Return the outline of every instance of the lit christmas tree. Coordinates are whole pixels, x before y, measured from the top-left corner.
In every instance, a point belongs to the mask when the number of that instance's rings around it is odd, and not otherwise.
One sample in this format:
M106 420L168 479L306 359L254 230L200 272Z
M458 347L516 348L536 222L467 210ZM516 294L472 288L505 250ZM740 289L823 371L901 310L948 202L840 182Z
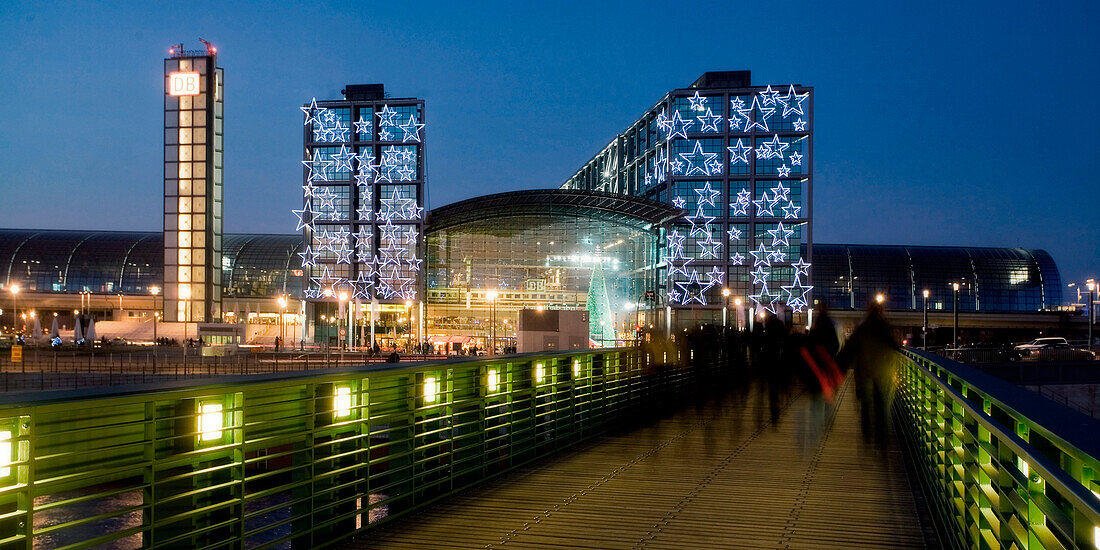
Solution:
M613 346L615 341L614 322L607 292L602 260L600 258L593 267L586 303L586 308L589 313L590 339L594 340L601 346Z

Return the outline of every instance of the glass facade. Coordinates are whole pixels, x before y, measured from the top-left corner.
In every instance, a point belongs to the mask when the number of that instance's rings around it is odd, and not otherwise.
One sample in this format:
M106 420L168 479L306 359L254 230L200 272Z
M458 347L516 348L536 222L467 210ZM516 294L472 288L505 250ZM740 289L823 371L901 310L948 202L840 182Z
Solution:
M164 319L168 321L202 322L221 318L222 270L222 197L224 90L223 70L216 66L216 57L212 52L186 52L181 49L165 60L164 185Z
M298 252L305 298L311 302L337 302L342 295L348 300L394 305L423 300L423 280L420 274L423 262L425 158L424 129L424 101L413 98L386 98L381 85L348 85L343 100L312 101L301 107L304 114L303 208L295 211L305 246Z
M163 234L146 232L90 232L51 230L22 230L0 229L0 279L5 285L18 284L24 291L70 293L86 291L98 294L125 294L148 295L152 286L161 286L164 274L163 253ZM299 296L301 292L301 271L296 265L301 239L298 235L225 235L222 271L226 295L245 296L277 296L283 294Z
M683 217L667 232L660 247L662 270L657 293L685 319L716 320L723 305L721 290L728 286L732 295L755 303L757 308L776 312L779 307L799 312L812 303L810 277L812 258L812 188L813 88L796 85L752 87L748 71L706 73L690 87L669 92L566 182L562 189L587 189L645 197L683 209Z
M645 292L655 285L659 226L621 207L631 202L590 194L586 197L608 200L602 209L568 202L538 201L525 205L524 193L509 193L506 201L490 195L480 206L475 199L447 207L454 215L433 213L433 224L438 220L443 227L430 229L427 241L428 333L432 338L488 336L491 318L495 318L495 332L507 338L514 335L519 309L576 309L590 311L590 339L609 345L630 336L641 312ZM647 202L637 201L655 214L671 218L676 210L655 208ZM561 194L562 199L574 199L581 194Z
M612 214L607 208L586 207L588 215L577 214L578 206L556 206L523 199L536 192L523 192L481 209L467 204L488 199L475 199L433 211L433 224L439 220L439 230L429 226L427 271L430 324L443 327L450 323L478 326L478 316L484 314L484 291L496 288L501 294L501 313L522 307L584 308L597 249L602 256L610 305L634 302L658 274L653 264L661 241L644 221L655 219L653 213ZM814 296L839 309L861 309L878 294L883 294L889 310L921 310L923 289L930 290L929 309L951 310L952 283L959 282L961 311L1007 313L1052 310L1062 304L1062 284L1056 264L1046 251L1011 248L993 248L815 244ZM16 283L26 292L149 294L149 287L161 285L163 237L161 233L0 229L0 281L5 289ZM254 235L225 235L222 275L227 295L249 297L301 296L303 274L299 266L300 235ZM470 292L471 308L466 310L466 292ZM615 210L629 213L629 204Z
M1060 275L1052 259L1045 251L1002 248L852 245L816 244L814 248L816 261L814 284L818 299L826 300L831 308L862 309L880 293L888 310L921 310L923 306L923 290L929 290L928 309L933 310L952 310L954 297L953 283L959 283L959 310L969 312L1007 313L1052 310L1062 303Z

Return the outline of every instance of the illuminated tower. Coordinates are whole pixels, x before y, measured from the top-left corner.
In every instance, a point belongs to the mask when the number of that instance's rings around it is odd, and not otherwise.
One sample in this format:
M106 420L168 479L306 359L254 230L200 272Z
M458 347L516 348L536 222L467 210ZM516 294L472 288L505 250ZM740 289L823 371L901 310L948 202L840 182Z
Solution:
M182 44L172 47L164 64L165 98L164 169L164 319L170 322L214 322L221 319L222 270L223 166L223 70L216 64L216 48L205 42L205 50L184 50Z
M730 300L740 298L757 311L801 315L813 304L810 281L812 254L812 194L813 88L796 84L753 86L750 71L707 72L686 88L671 90L564 183L563 188L596 190L645 197L683 209L683 216L667 227L661 248L663 260L658 266L658 285L647 307L667 306L673 311L674 323L685 326L720 321L723 308L729 306L722 291L729 288Z
M343 100L313 100L303 105L303 188L302 209L294 211L298 230L303 232L302 266L308 307L306 314L314 339L338 338L345 343L358 339L347 328L359 319L379 317L408 333L410 341L423 336L424 286L422 274L425 191L424 101L416 98L389 98L381 84L345 86Z

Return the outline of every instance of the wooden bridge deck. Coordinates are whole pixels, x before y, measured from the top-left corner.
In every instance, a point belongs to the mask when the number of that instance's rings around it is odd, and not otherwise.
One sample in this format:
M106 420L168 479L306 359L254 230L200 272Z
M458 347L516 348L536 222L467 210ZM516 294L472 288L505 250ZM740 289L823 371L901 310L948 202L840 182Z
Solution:
M801 436L808 424L809 399L793 398L774 427L767 422L767 403L752 395L689 408L637 430L604 437L544 462L493 481L349 542L345 547L354 549L493 548L670 548L929 548L918 520L917 509L898 447L892 445L882 451L862 443L857 405L850 379L840 392L838 403L817 446L806 447Z

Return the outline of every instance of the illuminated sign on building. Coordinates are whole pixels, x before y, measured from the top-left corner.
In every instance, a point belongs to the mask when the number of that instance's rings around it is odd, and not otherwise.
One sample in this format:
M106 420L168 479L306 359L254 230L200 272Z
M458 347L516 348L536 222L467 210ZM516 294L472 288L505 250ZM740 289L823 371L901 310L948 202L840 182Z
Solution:
M174 96L194 96L200 94L200 75L196 72L173 72L169 74L169 95Z

